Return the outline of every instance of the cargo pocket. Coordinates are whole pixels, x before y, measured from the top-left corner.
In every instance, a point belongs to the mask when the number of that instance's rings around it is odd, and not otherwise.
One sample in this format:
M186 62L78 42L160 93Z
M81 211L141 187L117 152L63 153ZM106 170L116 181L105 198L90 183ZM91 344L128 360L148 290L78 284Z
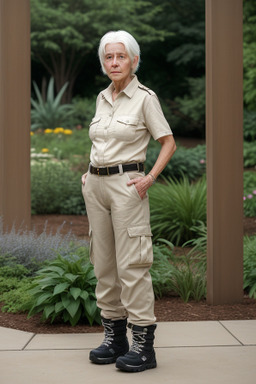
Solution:
M128 228L129 242L130 247L129 248L129 266L152 266L153 260L152 235L150 225L144 225L142 226L136 226Z
M91 264L95 265L94 264L94 260L93 249L93 239L92 230L90 226L89 228L89 256Z

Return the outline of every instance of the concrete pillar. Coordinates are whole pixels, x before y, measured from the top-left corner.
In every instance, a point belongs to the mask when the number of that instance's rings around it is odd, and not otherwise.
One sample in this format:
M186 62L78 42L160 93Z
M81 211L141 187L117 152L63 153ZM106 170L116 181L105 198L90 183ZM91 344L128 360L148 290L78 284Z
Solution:
M25 226L30 226L31 211L30 206L30 63L31 59L30 52L30 0L0 0L0 214L3 218L5 229L10 228L14 223L18 228L22 223Z
M207 274L207 300L209 304L220 304L238 302L243 298L243 147L243 62L242 58L243 46L243 31L242 27L243 0L206 0L206 133L207 155L207 219L208 223Z

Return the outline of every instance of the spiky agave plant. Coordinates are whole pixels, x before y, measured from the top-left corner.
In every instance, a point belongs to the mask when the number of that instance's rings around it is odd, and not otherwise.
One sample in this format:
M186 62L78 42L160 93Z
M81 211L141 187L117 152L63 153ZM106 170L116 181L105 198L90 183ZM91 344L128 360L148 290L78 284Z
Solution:
M69 83L65 83L56 96L56 98L54 94L54 80L55 79L51 78L48 85L46 101L44 101L37 85L34 81L33 84L37 100L31 98L31 103L32 107L31 114L31 130L35 130L39 128L45 129L48 128L55 128L60 126L65 125L65 121L72 115L73 111L73 106L69 104L61 104L61 100L64 93Z

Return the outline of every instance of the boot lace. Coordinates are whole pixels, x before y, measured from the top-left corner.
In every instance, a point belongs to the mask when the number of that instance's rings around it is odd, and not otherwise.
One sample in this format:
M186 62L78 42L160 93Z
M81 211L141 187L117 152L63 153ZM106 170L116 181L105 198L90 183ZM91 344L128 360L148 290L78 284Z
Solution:
M114 333L113 329L112 324L104 324L104 329L105 335L104 339L102 343L102 345L104 345L108 347L111 345L114 339Z
M145 339L146 333L147 332L136 331L134 330L132 331L133 335L133 339L132 344L130 350L138 354L142 352L144 344L146 343L146 337Z

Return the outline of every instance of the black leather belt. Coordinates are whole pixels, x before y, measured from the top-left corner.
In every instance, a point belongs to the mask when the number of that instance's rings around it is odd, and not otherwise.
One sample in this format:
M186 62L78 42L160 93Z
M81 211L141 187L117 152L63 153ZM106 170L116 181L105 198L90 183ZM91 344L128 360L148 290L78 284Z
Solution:
M144 172L144 163L134 163L130 164L121 164L119 168L119 166L103 167L95 167L90 164L89 166L89 170L91 174L99 175L100 176L104 176L116 174L124 172L133 171Z

